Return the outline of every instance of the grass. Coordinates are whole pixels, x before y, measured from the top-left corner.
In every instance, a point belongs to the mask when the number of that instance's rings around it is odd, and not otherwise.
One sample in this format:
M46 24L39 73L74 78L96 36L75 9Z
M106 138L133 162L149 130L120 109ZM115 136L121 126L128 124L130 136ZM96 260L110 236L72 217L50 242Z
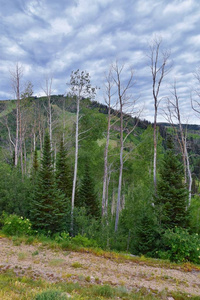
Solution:
M69 295L71 300L99 300L107 299L142 300L155 300L160 299L167 300L170 296L177 300L187 300L189 296L178 292L174 293L169 293L166 291L160 292L153 292L144 288L137 290L128 291L124 286L114 287L107 285L92 285L87 282L87 286L83 286L77 283L64 282L52 283L42 280L34 280L30 278L26 277L17 277L12 270L7 270L6 272L0 275L0 299L7 300L60 300L69 299ZM190 297L189 299L194 300L198 300L200 299L199 295L195 297Z
M50 265L48 266L55 267L62 266L65 262L65 260L64 259L56 258L58 259L54 259L50 260L48 264Z
M75 262L71 264L71 267L76 268L84 268L84 267L81 263L77 262Z

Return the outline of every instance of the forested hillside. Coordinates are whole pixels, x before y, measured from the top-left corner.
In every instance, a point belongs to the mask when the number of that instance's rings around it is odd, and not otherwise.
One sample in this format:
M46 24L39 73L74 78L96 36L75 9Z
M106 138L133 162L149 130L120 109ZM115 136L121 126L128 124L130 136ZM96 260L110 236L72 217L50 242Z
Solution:
M182 125L157 124L157 153L156 186L154 179L154 129L151 123L123 111L106 103L105 105L92 100L93 89L83 92L84 84L81 91L75 90L66 96L49 94L45 97L33 97L30 87L18 100L0 102L0 169L0 205L1 223L4 229L9 218L11 224L16 216L30 219L30 226L35 234L42 233L50 236L67 234L91 239L91 245L97 245L105 249L112 249L180 261L190 260L199 264L199 236L200 230L199 220L200 214L199 182L200 178L200 127L195 125Z

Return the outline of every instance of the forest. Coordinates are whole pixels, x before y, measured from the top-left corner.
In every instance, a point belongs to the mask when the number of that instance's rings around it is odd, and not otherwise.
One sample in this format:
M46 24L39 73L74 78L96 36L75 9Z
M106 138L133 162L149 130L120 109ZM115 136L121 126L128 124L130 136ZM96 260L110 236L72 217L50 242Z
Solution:
M132 99L129 92L133 87L133 72L130 70L130 77L122 83L123 67L116 62L110 69L105 79L105 103L99 103L95 98L96 88L91 86L90 75L85 71L72 71L69 85L70 91L65 95L52 95L52 78L46 77L43 97L33 97L33 85L29 82L22 88L22 69L18 63L12 74L12 86L15 93L15 100L0 101L0 202L1 228L5 233L42 234L52 237L76 237L80 240L86 240L90 246L127 252L136 255L143 255L180 262L189 261L200 263L199 237L200 231L200 202L199 191L200 169L200 129L198 125L182 124L176 85L173 88L172 98L168 100L166 111L168 123L157 123L157 116L160 99L159 92L166 69L167 57L165 53L160 67L152 62L154 108L155 108L154 124L140 118L142 109L137 105L137 101Z

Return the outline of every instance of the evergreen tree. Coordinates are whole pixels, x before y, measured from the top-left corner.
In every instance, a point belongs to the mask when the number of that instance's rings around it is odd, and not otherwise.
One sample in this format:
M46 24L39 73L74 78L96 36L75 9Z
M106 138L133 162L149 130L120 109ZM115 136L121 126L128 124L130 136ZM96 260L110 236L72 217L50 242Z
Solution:
M61 139L59 152L58 152L57 156L56 165L56 175L55 173L56 179L56 183L58 188L64 193L67 198L71 199L72 191L72 184L73 182L72 173L68 164L67 159L67 154L65 148L64 149L63 139Z
M36 148L34 152L33 163L33 169L35 172L36 173L37 172L39 168L39 164L38 159L37 149Z
M84 174L80 187L79 194L79 199L78 206L81 207L85 207L88 215L90 215L93 217L98 217L99 215L99 208L97 200L97 196L95 192L94 183L92 179L92 178L89 167L89 164L86 160Z
M52 160L51 149L49 134L45 134L43 153L41 161L41 166L38 174L37 179L35 190L31 207L31 219L33 224L36 229L40 229L46 232L50 231L52 233L58 232L64 230L66 225L66 202L63 194L57 188L55 182Z
M168 149L165 154L160 172L160 179L158 183L157 192L155 199L155 206L160 224L163 229L169 228L173 228L175 226L185 227L187 223L187 208L186 210L188 194L186 187L184 183L184 178L183 167L177 155L175 155L173 147L171 140L168 140Z

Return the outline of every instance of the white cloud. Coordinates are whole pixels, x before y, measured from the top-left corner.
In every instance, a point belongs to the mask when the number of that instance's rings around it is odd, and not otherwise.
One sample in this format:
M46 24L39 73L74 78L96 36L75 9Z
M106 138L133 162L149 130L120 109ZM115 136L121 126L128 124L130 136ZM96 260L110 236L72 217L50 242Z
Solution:
M161 95L167 95L176 77L178 90L183 100L183 107L189 111L188 94L194 83L193 73L200 62L200 54L199 50L200 42L199 28L200 4L199 0L177 0L173 1L153 0L137 0L133 1L117 0L74 0L70 1L62 0L57 1L51 0L14 0L12 6L8 0L1 8L0 49L1 53L0 62L1 83L0 81L1 99L7 97L10 90L7 70L18 60L25 66L24 79L33 80L34 89L37 94L41 92L40 83L43 73L53 72L55 79L55 92L62 93L71 71L78 68L86 70L91 74L93 84L99 86L104 82L104 73L108 68L109 64L118 58L119 62L124 62L135 70L136 83L134 93L141 96L141 103L145 100L147 116L151 118L153 113L152 92L152 79L146 55L148 51L148 42L156 35L161 35L163 40L163 46L171 49L171 56L174 62L173 70L165 79L161 88Z
M192 10L194 5L195 5L195 1L191 0L176 0L172 2L174 3L169 3L165 8L163 12L164 12L164 14L179 14L187 13Z

